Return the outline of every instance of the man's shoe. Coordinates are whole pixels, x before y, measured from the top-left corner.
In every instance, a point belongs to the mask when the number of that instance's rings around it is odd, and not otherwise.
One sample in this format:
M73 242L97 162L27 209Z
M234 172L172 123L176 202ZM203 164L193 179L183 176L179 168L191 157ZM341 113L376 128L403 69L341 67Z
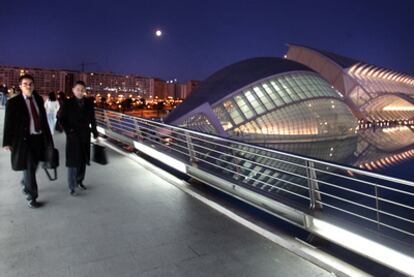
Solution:
M78 186L79 187L83 190L87 190L87 187L82 184L84 183L79 183Z
M77 194L75 190L71 190L70 193L71 196L76 196Z
M39 203L35 200L30 200L28 203L28 207L31 208L35 209L36 208L40 207Z
M23 188L22 191L23 194L27 196L28 195L29 195L27 191L26 192L25 188Z

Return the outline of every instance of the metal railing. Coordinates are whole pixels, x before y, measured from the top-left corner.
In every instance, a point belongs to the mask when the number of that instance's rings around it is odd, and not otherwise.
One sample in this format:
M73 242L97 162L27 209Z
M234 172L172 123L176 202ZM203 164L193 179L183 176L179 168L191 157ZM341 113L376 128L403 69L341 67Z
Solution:
M414 183L409 181L374 173L351 167L284 152L192 130L106 110L96 109L97 125L114 134L129 141L135 141L151 147L190 166L219 177L234 184L255 192L274 201L281 202L318 218L331 219L340 218L346 222L360 225L363 229L370 228L397 239L414 239Z

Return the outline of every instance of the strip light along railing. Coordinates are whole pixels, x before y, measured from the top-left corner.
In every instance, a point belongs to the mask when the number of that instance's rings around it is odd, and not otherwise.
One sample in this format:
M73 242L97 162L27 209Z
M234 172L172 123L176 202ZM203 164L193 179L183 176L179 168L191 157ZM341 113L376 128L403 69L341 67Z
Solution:
M382 175L342 165L284 152L192 130L102 109L96 109L96 115L98 126L126 138L161 152L167 157L173 157L188 166L193 166L240 186L253 191L271 199L285 203L320 218L326 216L339 216L364 227L372 227L387 235L401 239L405 237L414 238L414 183L409 181Z

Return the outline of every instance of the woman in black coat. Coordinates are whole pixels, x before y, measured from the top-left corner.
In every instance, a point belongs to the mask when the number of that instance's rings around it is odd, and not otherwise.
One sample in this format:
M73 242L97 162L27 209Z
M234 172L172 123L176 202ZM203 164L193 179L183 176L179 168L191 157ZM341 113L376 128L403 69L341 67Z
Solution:
M85 190L86 188L82 183L85 176L86 165L90 165L90 154L91 132L96 140L98 140L98 134L96 124L93 100L83 97L86 92L86 87L84 81L77 81L72 89L74 96L67 100L63 103L59 112L59 120L67 136L66 149L66 165L68 168L68 183L71 196L72 195L76 195L76 187L78 186Z

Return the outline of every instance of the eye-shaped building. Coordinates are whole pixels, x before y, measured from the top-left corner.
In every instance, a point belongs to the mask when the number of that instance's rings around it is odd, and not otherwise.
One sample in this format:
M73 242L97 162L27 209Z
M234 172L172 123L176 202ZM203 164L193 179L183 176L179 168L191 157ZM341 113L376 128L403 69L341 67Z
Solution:
M223 136L235 138L254 143L270 143L287 141L292 142L309 142L330 139L339 139L354 136L357 120L343 99L342 95L317 73L305 65L290 60L273 57L260 57L241 61L223 68L209 77L198 86L182 104L170 113L164 122Z

